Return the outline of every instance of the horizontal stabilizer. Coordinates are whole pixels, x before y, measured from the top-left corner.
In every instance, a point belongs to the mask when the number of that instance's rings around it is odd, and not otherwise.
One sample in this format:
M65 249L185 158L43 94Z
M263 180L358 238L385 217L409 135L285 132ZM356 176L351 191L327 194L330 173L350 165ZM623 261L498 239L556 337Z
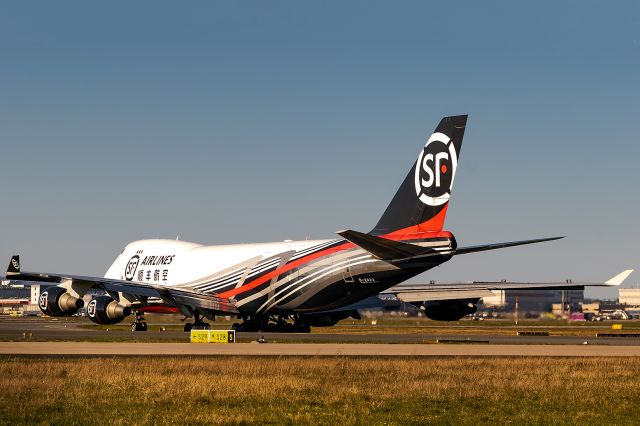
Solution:
M370 253L378 259L398 262L405 260L409 260L413 258L438 252L431 248L427 248L412 244L396 241L374 236L351 230L346 230L342 231L338 231L337 234Z
M460 247L456 249L454 254L458 255L491 250L523 245L531 244L561 239L566 237L562 236L563 237L554 237L537 239L508 242L490 244L473 246L464 247Z

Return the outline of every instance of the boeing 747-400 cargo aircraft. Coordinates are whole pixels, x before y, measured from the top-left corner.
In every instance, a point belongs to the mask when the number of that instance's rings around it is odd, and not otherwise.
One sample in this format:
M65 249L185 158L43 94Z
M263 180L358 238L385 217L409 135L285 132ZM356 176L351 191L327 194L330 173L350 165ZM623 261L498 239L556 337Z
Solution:
M346 230L337 232L341 239L210 246L175 240L145 240L132 242L125 247L102 278L69 274L22 272L18 255L12 258L6 273L6 279L55 283L40 293L39 306L44 313L54 316L70 316L84 306L82 297L91 289L103 290L106 294L92 298L86 307L89 318L100 325L117 323L134 313L133 330L147 330L143 315L146 311L180 313L195 320L185 325L185 332L195 326L208 327L203 318L214 320L216 315L237 316L240 321L234 327L239 330L284 330L309 331L311 326L326 326L357 313L347 308L445 262L458 255L553 240L561 237L536 239L458 248L453 234L443 228L460 155L467 115L444 117L419 153L407 176L377 224L368 233ZM475 304L485 291L496 288L580 288L586 283L520 283L433 284L398 291L399 299L425 305L427 315L434 319L455 320L475 311ZM603 285L618 285L631 271L626 271Z

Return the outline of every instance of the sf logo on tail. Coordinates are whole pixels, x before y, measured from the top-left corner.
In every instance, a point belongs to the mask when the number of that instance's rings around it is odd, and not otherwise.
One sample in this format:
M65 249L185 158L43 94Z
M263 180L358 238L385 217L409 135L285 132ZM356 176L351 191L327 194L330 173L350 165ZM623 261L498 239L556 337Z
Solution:
M419 155L415 168L415 186L416 194L421 202L430 206L439 206L444 204L449 201L454 178L457 166L457 154L454 146L449 137L442 133L437 132L431 135L425 146Z

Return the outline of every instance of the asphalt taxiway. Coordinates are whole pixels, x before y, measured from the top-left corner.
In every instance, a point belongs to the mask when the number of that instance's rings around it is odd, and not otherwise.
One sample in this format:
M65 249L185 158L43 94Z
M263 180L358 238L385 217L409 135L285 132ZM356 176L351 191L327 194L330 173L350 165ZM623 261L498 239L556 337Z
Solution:
M616 337L597 338L594 334L590 336L569 336L563 335L541 336L517 336L515 329L512 334L500 334L464 332L454 334L443 332L417 332L413 331L405 333L372 332L362 333L312 333L308 334L292 333L237 333L238 342L256 341L262 334L271 343L334 343L413 344L434 343L438 341L446 341L456 343L484 343L494 345L580 345L586 343L590 345L640 346L640 338ZM0 341L102 341L125 342L185 342L189 339L188 334L181 331L161 331L134 332L123 330L106 330L96 327L82 328L78 322L53 321L40 319L2 318L0 322Z

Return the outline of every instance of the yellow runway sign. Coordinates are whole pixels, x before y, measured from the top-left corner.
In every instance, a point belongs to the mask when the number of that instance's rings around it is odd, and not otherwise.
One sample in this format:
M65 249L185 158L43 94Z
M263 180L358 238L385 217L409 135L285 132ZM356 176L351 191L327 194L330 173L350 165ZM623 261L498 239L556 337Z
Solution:
M235 330L191 330L190 339L191 343L235 343Z
M231 330L210 330L210 343L235 343L235 331Z

